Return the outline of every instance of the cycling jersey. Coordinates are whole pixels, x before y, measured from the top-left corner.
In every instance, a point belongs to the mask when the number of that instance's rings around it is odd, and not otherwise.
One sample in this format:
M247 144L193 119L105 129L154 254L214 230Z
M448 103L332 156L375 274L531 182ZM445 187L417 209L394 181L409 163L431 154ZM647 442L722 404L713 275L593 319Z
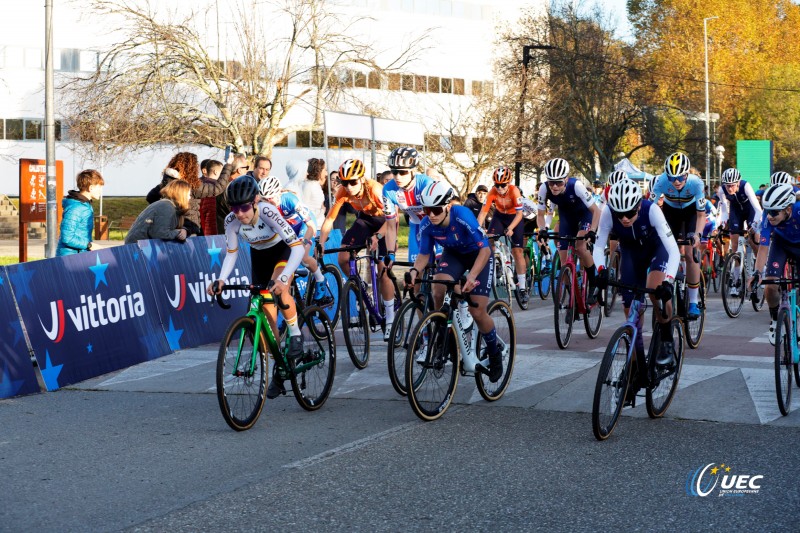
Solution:
M762 217L762 210L759 202L751 185L744 180L740 180L737 190L733 194L729 194L727 188L722 185L720 188L723 194L723 202L727 209L723 213L723 217L721 223L729 222L729 227L733 233L741 234L744 229L744 224L745 220L755 231L759 231Z
M522 195L519 189L514 185L508 184L506 195L501 195L498 191L496 187L492 187L487 196L485 204L481 210L481 214L487 215L492 205L495 206L496 213L507 214L515 214L522 209Z
M522 205L523 219L535 219L538 210L537 205L533 200L523 197L521 200Z
M293 191L284 190L281 193L277 207L283 217L289 224L297 236L302 239L308 229L309 224L316 229L316 221L310 210L302 203L297 195Z
M288 279L299 265L305 253L302 243L276 207L265 201L257 203L258 219L255 225L242 224L236 217L235 213L229 213L225 220L225 236L227 248L227 253L224 259L219 278L226 279L233 270L238 254L238 239L241 238L256 250L262 250L273 247L282 241L291 248L291 254L284 269Z
M489 246L484 230L480 227L474 214L469 208L454 204L450 209L450 223L446 227L433 224L428 217L423 218L419 228L420 254L433 254L433 245L438 244L446 250L451 249L460 253L467 253L476 251Z
M654 179L653 187L650 193L650 200L655 201L663 194L665 204L676 209L684 209L694 204L697 211L704 211L707 202L704 193L704 185L702 180L698 176L691 174L688 175L685 185L681 190L677 190L664 172Z
M794 244L800 244L800 202L795 202L792 206L791 216L777 225L772 225L766 218L766 212L764 215L766 221L762 224L761 231L760 245L765 246L769 245L773 235L777 235L784 241Z
M383 186L382 199L387 221L397 217L398 210L407 214L411 223L419 224L424 216L422 207L419 201L419 197L424 189L435 181L425 174L417 174L411 187L406 190L400 188L396 181L392 180Z
M355 210L370 216L384 216L384 207L382 202L383 190L383 186L376 181L372 180L364 180L361 193L357 196L349 194L346 187L342 186L337 192L335 198L335 202L330 208L326 217L326 220L334 221L340 209L345 202L349 203Z
M559 207L559 218L570 217L574 219L580 217L589 211L591 207L595 202L591 192L576 178L569 178L562 193L554 196L545 182L540 186L538 196L538 211L546 211L547 200Z

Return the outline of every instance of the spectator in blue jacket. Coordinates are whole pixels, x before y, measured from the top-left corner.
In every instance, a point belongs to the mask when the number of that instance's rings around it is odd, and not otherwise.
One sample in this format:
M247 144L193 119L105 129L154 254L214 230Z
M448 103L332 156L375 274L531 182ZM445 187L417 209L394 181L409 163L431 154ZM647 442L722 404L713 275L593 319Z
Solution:
M70 190L66 198L62 199L62 219L60 229L60 236L56 252L56 256L65 256L91 250L92 245L93 221L94 216L91 201L100 198L104 184L104 179L97 170L88 169L80 172L76 179L78 190Z

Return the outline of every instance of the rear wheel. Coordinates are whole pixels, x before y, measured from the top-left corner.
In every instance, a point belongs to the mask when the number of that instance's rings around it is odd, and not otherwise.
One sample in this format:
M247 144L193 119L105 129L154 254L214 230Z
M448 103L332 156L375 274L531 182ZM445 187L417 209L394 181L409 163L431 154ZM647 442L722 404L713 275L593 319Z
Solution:
M705 288L706 294L708 293L709 287L712 283L713 274L712 273L713 269L713 265L711 259L710 253L707 248L703 253L701 264L701 272L706 281Z
M704 333L705 313L706 308L705 299L706 294L704 277L701 272L700 281L700 286L698 292L698 298L699 318L690 320L688 317L684 323L687 344L693 349L697 348ZM688 286L687 284L684 300L688 304Z
M326 305L319 305L323 309L329 319L332 330L335 330L339 321L341 308L340 303L340 298L343 283L341 273L335 265L328 264L321 267L323 275L325 279L326 287L323 291L324 297L320 302ZM314 278L313 274L309 274L309 286L306 295L306 306L318 305L314 298L317 282Z
M557 343L560 348L564 349L568 346L571 336L575 316L574 297L574 293L572 281L572 267L568 265L562 268L559 276L559 280L556 286L554 298L554 323Z
M744 294L742 277L743 273L741 253L731 253L726 259L723 266L721 287L723 306L729 317L733 318L737 318L741 312L744 300ZM738 294L731 294L732 291L738 291Z
M300 406L309 411L317 410L324 404L328 397L332 388L335 373L336 361L336 349L331 325L326 312L322 308L315 306L307 307L300 316L299 314L301 333L303 340L303 352L301 357L296 360L289 360L289 364L292 369L291 381L294 395Z
M599 369L594 393L592 413L592 429L597 440L605 440L611 435L618 421L624 402L629 383L630 372L628 357L633 337L633 330L628 326L623 326L613 334L608 344Z
M516 349L516 338L515 325L511 307L500 301L494 301L489 304L487 311L495 326L498 342L502 342L503 352L502 362L503 366L503 374L497 382L492 383L485 374L479 372L475 373L476 384L479 392L486 401L494 401L502 397L507 387L513 371ZM479 336L477 347L479 360L483 361L488 358L482 336Z
M216 373L216 389L219 406L226 423L234 430L241 431L251 428L257 420L264 406L267 382L266 345L263 338L255 339L255 323L251 317L241 317L231 324L223 337L218 354Z
M609 317L611 314L618 295L618 287L610 285L608 285L605 291L605 297L604 312L606 317ZM612 255L609 264L609 280L616 282L619 281L620 255L619 251L615 251Z
M419 418L426 421L434 420L442 416L452 401L458 379L458 357L456 341L447 322L447 315L438 311L427 314L418 325L413 335L406 363L406 382L408 386L408 399L412 409Z
M351 279L346 282L343 289L343 297L341 302L342 330L349 356L356 368L363 369L368 365L369 356L370 330L363 298L356 281Z
M495 299L505 301L510 304L511 302L511 295L507 283L507 279L505 275L505 266L499 254L495 254L494 259L494 278L492 286L493 295Z
M390 331L390 340L387 346L387 357L388 373L393 387L397 393L404 396L408 393L405 379L405 368L408 351L410 345L411 337L414 332L424 313L424 306L418 299L410 299L403 303L397 315Z
M790 322L788 313L785 309L781 309L778 316L775 334L775 374L776 392L779 409L782 415L787 416L791 408L792 376L792 345L794 335L790 328Z
M604 314L604 307L598 303L596 303L590 306L586 305L587 310L583 316L583 320L586 332L589 338L593 339L598 336L601 326ZM590 286L589 290L593 290ZM587 291L583 292L586 294Z
M677 389L684 355L684 338L683 327L679 318L672 318L671 327L673 336L675 359L674 364L667 366L656 365L656 360L660 346L660 335L657 327L654 331L648 354L648 382L652 385L646 389L646 407L648 415L652 418L658 418L663 416L669 407Z
M544 300L548 299L551 293L553 284L552 281L553 279L551 273L552 273L553 265L552 255L550 254L548 248L548 255L542 255L541 246L537 265L539 266L539 270L536 274L537 282L540 298Z

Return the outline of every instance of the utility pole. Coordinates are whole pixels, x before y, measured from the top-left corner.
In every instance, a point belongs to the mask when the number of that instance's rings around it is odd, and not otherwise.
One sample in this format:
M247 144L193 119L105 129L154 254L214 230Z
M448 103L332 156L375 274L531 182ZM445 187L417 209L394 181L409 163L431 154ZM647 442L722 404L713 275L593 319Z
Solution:
M705 68L705 108L706 150L706 187L710 189L710 172L711 158L710 154L711 150L710 145L710 124L709 101L709 84L708 61L708 48L707 25L707 21L719 18L720 17L715 16L703 18L704 34Z
M518 124L516 136L515 169L515 185L519 188L521 180L522 154L522 136L525 118L525 105L527 93L528 70L528 66L530 59L530 50L547 50L556 48L550 45L524 45L522 56L522 84L520 98L520 104Z
M57 193L55 145L54 96L53 32L52 24L53 14L53 0L45 0L45 114L46 169L46 227L47 239L45 251L45 257L50 258L55 256L57 244Z

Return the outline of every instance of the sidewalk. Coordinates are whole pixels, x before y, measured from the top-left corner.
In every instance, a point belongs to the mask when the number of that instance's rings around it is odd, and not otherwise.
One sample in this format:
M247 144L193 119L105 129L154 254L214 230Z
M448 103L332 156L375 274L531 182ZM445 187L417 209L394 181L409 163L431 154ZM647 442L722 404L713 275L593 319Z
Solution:
M45 257L45 249L46 239L28 239L28 259L41 259ZM19 241L16 239L12 240L0 240L0 256L8 256L19 257ZM95 250L123 245L125 241L113 240L103 240L101 241L93 241L93 249Z

